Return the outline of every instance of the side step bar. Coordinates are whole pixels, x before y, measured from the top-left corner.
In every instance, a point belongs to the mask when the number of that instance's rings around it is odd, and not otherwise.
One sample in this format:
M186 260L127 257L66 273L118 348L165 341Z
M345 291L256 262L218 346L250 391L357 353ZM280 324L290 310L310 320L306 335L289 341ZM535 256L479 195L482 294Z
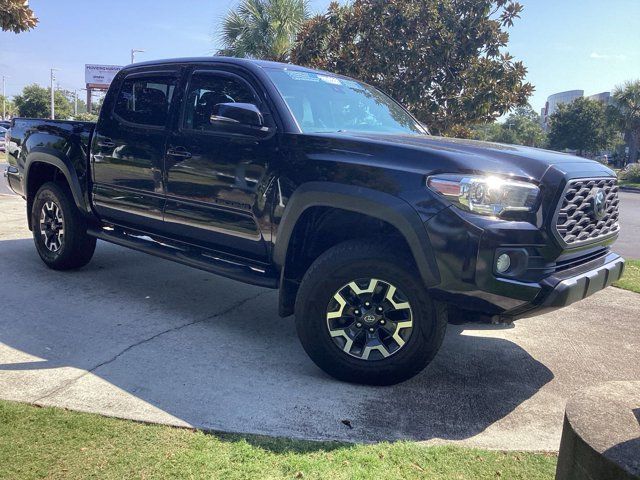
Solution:
M278 288L278 279L275 273L260 267L253 267L247 264L243 264L217 257L214 252L192 248L180 248L160 243L142 234L130 234L122 230L97 228L92 227L87 230L88 234L104 241L126 247L212 273L246 283L273 289Z

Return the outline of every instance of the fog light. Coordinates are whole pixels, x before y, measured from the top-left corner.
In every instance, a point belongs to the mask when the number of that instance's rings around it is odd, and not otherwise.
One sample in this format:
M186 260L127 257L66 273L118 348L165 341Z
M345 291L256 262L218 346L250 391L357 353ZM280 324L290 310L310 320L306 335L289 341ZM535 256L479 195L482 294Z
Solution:
M496 271L499 273L504 273L510 268L511 264L511 260L509 255L505 253L504 253L500 255L499 255L496 262Z

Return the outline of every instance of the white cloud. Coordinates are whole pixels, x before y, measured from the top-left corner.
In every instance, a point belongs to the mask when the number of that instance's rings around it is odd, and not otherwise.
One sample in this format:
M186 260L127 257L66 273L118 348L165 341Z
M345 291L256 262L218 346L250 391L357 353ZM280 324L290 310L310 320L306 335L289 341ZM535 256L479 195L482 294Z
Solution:
M614 55L606 54L602 54L595 51L594 51L590 54L590 58L595 59L609 59L620 60L624 60L627 58L626 55L622 54L612 54Z

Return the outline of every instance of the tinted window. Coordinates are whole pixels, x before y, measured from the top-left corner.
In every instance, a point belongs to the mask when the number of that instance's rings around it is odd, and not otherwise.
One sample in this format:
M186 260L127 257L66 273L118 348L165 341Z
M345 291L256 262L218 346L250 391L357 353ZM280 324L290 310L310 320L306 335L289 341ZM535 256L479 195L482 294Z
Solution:
M166 124L168 114L174 89L174 80L165 78L147 79L124 79L114 110L116 114L126 121L145 125L162 126Z
M212 74L194 74L191 80L187 97L184 121L184 127L190 129L212 131L221 127L212 124L210 119L215 105L222 103L249 103L257 105L257 101L251 89L241 80L231 77Z

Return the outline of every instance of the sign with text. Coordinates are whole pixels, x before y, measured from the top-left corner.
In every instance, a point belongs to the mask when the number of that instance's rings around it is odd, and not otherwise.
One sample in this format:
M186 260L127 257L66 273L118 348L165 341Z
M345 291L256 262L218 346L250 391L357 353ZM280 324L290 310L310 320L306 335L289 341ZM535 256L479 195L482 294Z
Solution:
M85 64L85 83L94 87L108 87L117 73L123 68L121 66L111 65L103 65Z

